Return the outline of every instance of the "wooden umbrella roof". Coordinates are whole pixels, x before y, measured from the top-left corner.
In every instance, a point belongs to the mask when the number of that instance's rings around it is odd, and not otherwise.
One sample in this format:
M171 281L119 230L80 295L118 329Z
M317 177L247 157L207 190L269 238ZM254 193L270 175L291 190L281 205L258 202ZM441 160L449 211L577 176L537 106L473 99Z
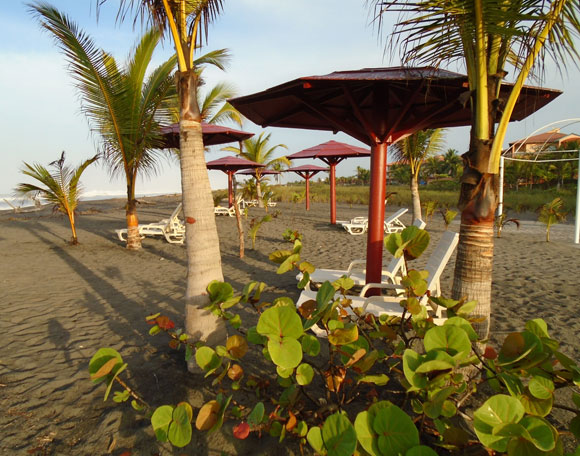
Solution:
M380 142L391 143L414 132L428 128L437 128L469 125L471 120L468 79L466 75L431 67L391 67L387 68L368 68L352 71L337 71L327 75L302 77L254 94L230 99L230 103L245 116L262 127L269 126L334 131L342 131L368 145ZM560 95L561 91L528 86L524 86L512 115L512 120L521 120L534 112ZM512 85L503 83L499 98L506 98Z
M226 172L230 171L234 171L251 168L264 167L265 165L252 161L237 157L231 156L226 156L206 163L208 169L216 170L220 170Z
M359 147L344 143L331 140L327 142L308 148L296 153L287 156L288 159L318 158L321 159L344 158L355 157L367 157L371 155L371 153L369 149Z

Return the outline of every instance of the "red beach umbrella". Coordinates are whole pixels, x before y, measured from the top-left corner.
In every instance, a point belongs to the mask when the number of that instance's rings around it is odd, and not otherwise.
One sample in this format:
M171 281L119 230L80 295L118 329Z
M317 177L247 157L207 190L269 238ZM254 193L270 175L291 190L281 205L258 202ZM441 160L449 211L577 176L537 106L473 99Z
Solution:
M305 179L305 184L306 188L305 190L306 210L308 211L310 208L310 188L309 184L310 178L320 172L328 172L330 169L314 165L301 165L301 166L290 168L284 171L287 172L293 172L297 174L301 177Z
M408 68L402 67L391 67L334 72L328 75L302 77L257 93L229 100L234 107L249 119L263 127L270 126L321 130L337 132L342 131L371 147L371 172L366 282L381 282L383 240L384 204L386 192L386 170L387 146L408 135L424 129L469 125L471 120L468 79L465 75L431 67ZM521 120L560 95L560 91L524 86L512 116L512 120ZM503 84L499 97L506 99L510 84Z
M208 169L224 171L228 176L228 202L230 208L233 204L233 174L242 169L264 167L265 165L241 158L231 156L227 156L206 163Z
M223 144L233 142L240 142L253 136L253 133L237 130L229 127L202 122L202 128L203 142L205 146ZM179 143L179 124L175 123L161 128L161 132L164 138L164 148L179 148L180 144Z
M309 148L288 156L289 159L316 158L320 159L329 165L330 177L329 175L330 189L330 224L336 224L336 165L345 159L351 157L364 157L372 155L368 149L367 149L335 141L328 141L328 142Z

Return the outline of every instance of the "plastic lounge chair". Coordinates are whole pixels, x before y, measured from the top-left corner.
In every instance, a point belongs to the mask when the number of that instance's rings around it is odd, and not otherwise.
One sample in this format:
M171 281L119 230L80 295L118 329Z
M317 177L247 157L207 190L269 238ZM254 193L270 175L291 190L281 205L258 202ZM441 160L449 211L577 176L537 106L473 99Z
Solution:
M227 208L220 206L218 206L214 208L214 214L217 215L223 215L233 217L235 216L235 208L232 206L231 208Z
M277 206L277 202L272 201L268 201L267 204L268 207L275 207Z
M391 315L402 316L404 310L400 305L400 301L405 298L396 296L379 296L365 297L366 292L372 288L385 288L401 292L405 289L400 285L383 283L379 284L371 283L364 286L359 296L349 297L353 308L360 307L368 313L377 315L383 313ZM427 286L432 296L440 296L440 277L458 243L459 238L459 234L454 232L446 231L430 257L425 268L429 273L427 280ZM305 302L311 300L316 300L316 292L306 288L301 294L296 304L298 308ZM436 307L434 321L438 324L444 323L445 319L442 315L442 309ZM321 329L313 327L313 331L318 335L325 334ZM421 299L420 303L424 305L428 304L426 295Z
M185 227L179 218L179 214L182 208L182 204L180 202L176 208L168 219L164 219L158 222L148 224L138 225L139 235L143 238L147 236L164 236L167 242L174 244L183 244L185 237ZM115 230L119 240L126 242L127 228Z
M365 233L368 229L368 217L355 217L349 222L342 223L342 227L351 235L361 235Z
M321 283L328 281L332 282L343 276L350 277L354 282L356 286L363 286L366 282L366 261L363 259L358 259L351 262L347 270L327 269L317 269L309 276L310 282ZM400 284L400 278L406 274L404 266L404 262L402 258L393 258L385 270L382 271L382 277L381 282ZM420 219L416 219L413 225L421 229L425 229L426 223ZM298 281L302 280L302 272L297 275Z
M398 211L387 218L384 223L384 229L386 234L389 234L402 231L406 226L398 219L409 210L407 208L403 208L398 210Z

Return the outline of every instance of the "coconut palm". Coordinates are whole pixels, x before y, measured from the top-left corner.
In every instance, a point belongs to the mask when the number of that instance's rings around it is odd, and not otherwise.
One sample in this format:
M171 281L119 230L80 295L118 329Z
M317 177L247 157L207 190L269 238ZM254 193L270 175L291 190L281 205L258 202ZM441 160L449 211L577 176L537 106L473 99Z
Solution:
M460 157L455 149L448 149L446 153L443 155L442 168L445 173L452 177L457 177L460 172L462 162Z
M67 17L51 6L39 3L32 6L32 10L44 28L52 34L70 64L69 69L81 98L82 110L86 116L93 132L99 135L102 145L104 159L113 174L125 177L127 192L126 218L127 222L127 249L137 250L141 248L141 238L138 231L137 202L135 197L137 176L155 172L157 166L160 142L159 123L169 119L169 104L176 95L172 74L175 66L175 57L171 58L152 70L146 78L153 53L160 39L160 33L154 29L145 33L136 46L125 68L120 67L112 56L96 46L92 39L83 32Z
M391 146L390 150L395 160L408 163L410 168L410 187L412 199L413 220L422 219L421 206L418 183L421 166L427 157L432 157L443 150L444 142L444 130L440 129L430 129L417 132L400 140Z
M472 111L469 151L465 155L459 203L462 212L460 236L452 292L454 298L466 297L479 302L473 314L482 320L476 329L481 340L488 338L491 307L491 288L493 253L493 231L494 215L498 202L498 176L500 157L507 127L524 83L531 74L540 77L544 75L544 64L549 57L558 61L556 68L565 68L566 58L579 59L574 40L580 31L580 2L576 0L533 0L512 2L487 0L408 0L394 1L375 0L370 3L380 9L378 17L389 11L396 11L400 13L391 41L391 46L401 45L403 61L440 66L446 62L462 63L467 73L469 86L466 100ZM514 84L508 98L499 100L499 90L509 71L513 76Z
M195 57L203 38L207 36L208 26L222 11L224 0L119 0L119 17L123 18L133 11L139 17L157 26L159 30L170 35L175 49L178 64L177 79L180 113L180 159L183 207L186 222L186 245L188 262L185 298L185 328L187 333L194 338L212 345L224 344L227 334L224 321L205 309L211 302L205 288L213 280L223 281L219 241L213 208L213 202L208 173L206 166L201 125L201 111L198 101L199 73L196 69ZM189 370L198 370L194 361L188 363Z
M279 144L271 146L269 144L271 133L266 135L263 131L257 138L253 137L243 141L243 146L240 150L240 147L228 146L221 150L231 151L243 158L261 164L265 165L264 168L256 168L255 172L256 186L256 190L259 207L264 207L262 196L261 187L262 173L264 169L272 169L277 164L291 166L291 162L286 156L278 157L274 157L274 152L279 148L287 149L287 145Z
M49 166L54 168L54 172L51 173L48 169L41 165L36 163L32 165L24 162L24 168L20 171L25 175L37 180L41 185L25 183L19 183L15 190L19 194L41 196L50 203L54 204L54 209L67 215L69 220L72 233L71 244L75 245L78 244L78 239L75 224L75 212L81 191L80 180L81 175L87 167L98 159L98 155L84 161L79 167L72 169L65 165L65 152L63 151L60 159L50 163Z

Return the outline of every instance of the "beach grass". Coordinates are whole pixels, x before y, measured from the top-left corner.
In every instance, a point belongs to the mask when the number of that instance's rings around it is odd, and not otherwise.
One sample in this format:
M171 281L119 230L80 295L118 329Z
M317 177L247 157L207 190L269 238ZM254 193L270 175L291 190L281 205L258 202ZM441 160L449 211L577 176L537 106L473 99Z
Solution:
M556 197L560 197L564 202L564 210L571 215L575 213L576 193L576 188L568 188L561 190L536 188L532 189L521 188L517 190L506 190L504 194L504 206L507 211L514 213L533 212ZM427 185L420 188L421 202L437 201L440 208L457 208L459 193L458 184L451 182L447 189L440 188L436 185ZM369 200L369 186L345 186L337 185L336 190L337 203L354 205L358 204L367 205ZM297 196L304 194L305 185L293 184L271 186L275 201L288 202L294 202ZM412 205L411 194L408 186L394 185L387 185L387 193L394 192L389 198L389 204L408 207ZM315 182L310 185L311 202L329 202L329 184Z

